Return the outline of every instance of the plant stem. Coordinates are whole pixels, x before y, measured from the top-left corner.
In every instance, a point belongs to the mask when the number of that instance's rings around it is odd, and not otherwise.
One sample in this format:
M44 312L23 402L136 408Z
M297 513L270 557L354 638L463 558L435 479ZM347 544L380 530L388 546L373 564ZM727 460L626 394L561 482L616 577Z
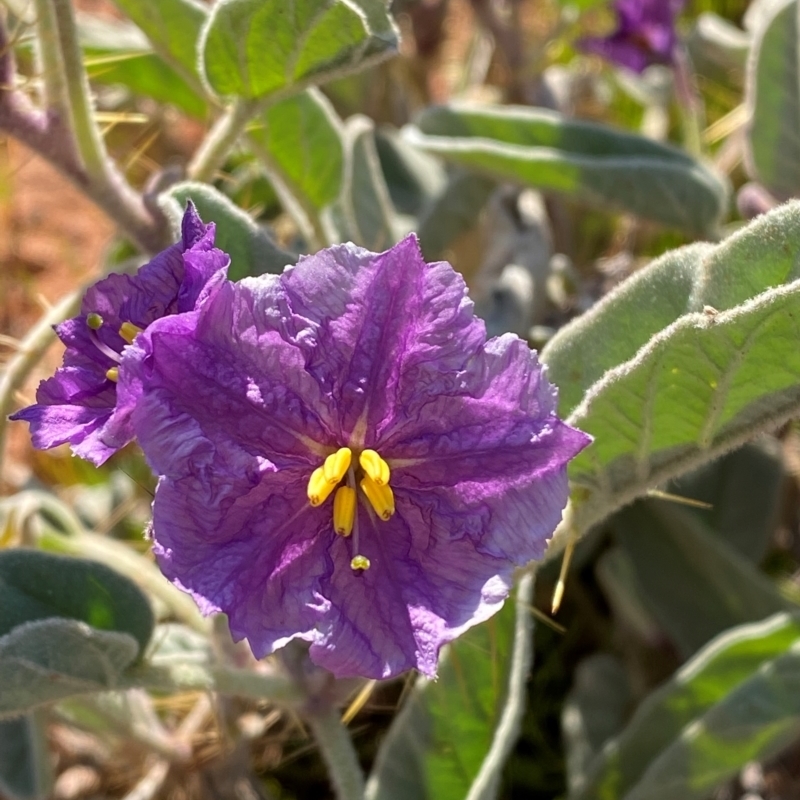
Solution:
M307 718L329 772L338 800L361 800L364 796L365 785L363 775L352 740L346 727L342 723L336 709L329 709L318 714L308 714Z
M108 176L109 158L99 130L95 122L88 78L84 68L82 53L78 40L77 28L71 0L51 0L57 37L63 63L64 79L78 151L89 180L97 182L107 182ZM39 0L38 6L48 5L44 0Z
M36 45L41 67L41 76L44 90L43 94L44 106L51 119L55 118L65 131L69 131L72 140L70 105L68 99L69 93L62 59L54 8L50 0L35 0L37 39Z
M216 121L195 153L187 169L187 176L189 180L201 182L211 182L216 172L223 164L227 156L243 132L248 122L266 106L266 100L256 101L237 97Z
M142 197L130 187L107 156L99 131L94 122L88 84L78 41L74 15L69 0L37 0L43 35L56 35L45 61L47 74L54 69L63 77L48 76L47 98L57 105L52 113L45 113L34 107L26 96L15 88L16 74L12 49L2 15L0 15L0 127L53 164L117 223L124 233L145 252L155 253L168 246L171 237L166 219L155 216L145 207ZM51 95L64 91L60 101Z
M19 351L5 366L0 382L0 464L3 464L3 456L7 418L13 407L15 392L20 388L42 356L55 340L55 335L52 326L70 316L74 315L79 307L85 287L81 287L63 298L43 315L22 341Z

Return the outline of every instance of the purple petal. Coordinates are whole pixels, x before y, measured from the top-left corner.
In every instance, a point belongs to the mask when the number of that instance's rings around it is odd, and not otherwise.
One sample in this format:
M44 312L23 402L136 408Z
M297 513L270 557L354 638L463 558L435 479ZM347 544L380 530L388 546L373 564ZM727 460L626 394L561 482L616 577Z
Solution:
M409 394L409 380L414 381L421 393L438 391L441 371L461 369L485 342L484 324L474 317L463 279L447 264L425 264L415 236L411 235L385 253L373 254L350 245L332 247L306 259L284 273L281 280L290 312L314 324L316 334L297 339L306 356L306 366L338 408L341 436L352 437L357 425L367 432L367 445L395 422L398 407Z
M222 485L212 497L201 478L161 479L154 504L155 551L162 571L181 588L193 594L204 613L226 611L234 638L246 638L257 658L265 656L295 637L312 642L311 656L338 677L355 676L387 678L413 668L434 677L441 646L498 611L508 593L511 573L507 562L478 553L467 541L449 542L435 534L413 537L426 523L415 506L402 507L389 523L373 522L363 508L360 515L362 551L374 565L360 577L350 570L351 549L348 541L333 534L328 510L310 508L303 497L304 483L287 474L264 472L255 484L236 479Z
M276 277L249 286L246 282L221 285L216 295L197 313L164 318L138 337L125 356L123 381L133 397L143 396L137 427L139 438L152 467L159 474L171 475L182 463L183 455L168 442L173 438L155 427L160 419L159 408L168 409L171 416L186 415L221 447L236 447L252 453L265 453L282 465L300 463L306 468L317 464L329 452L335 438L328 425L329 404L312 377L304 371L302 351L271 327L275 320L269 314Z

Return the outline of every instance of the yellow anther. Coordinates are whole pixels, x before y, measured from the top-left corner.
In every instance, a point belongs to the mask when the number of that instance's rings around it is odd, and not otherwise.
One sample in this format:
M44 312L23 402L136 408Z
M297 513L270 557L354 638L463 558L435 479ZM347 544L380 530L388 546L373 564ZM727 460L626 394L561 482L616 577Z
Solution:
M362 555L357 555L352 558L350 567L355 571L367 571L370 567L370 562L368 558Z
M387 520L395 513L395 506L393 493L391 488L387 485L379 485L368 476L365 476L360 485L372 507L381 519Z
M333 517L333 526L336 533L342 536L347 537L351 535L353 529L355 517L357 499L355 490L348 486L342 486L336 492L334 496Z
M327 499L335 487L335 485L330 483L326 478L322 466L313 471L309 480L307 490L307 495L312 506L319 506Z
M118 382L118 377L119 371L118 367L113 367L109 369L105 372L106 378L114 382Z
M352 451L347 447L342 447L334 453L328 456L325 460L323 467L325 478L329 482L334 486L342 480L350 466L352 457Z
M360 464L367 476L380 486L388 485L390 477L390 469L386 461L374 450L367 449L361 452L359 459Z
M119 332L120 336L129 344L131 344L135 338L137 334L141 333L143 329L130 322L124 322L120 327Z
M102 326L103 322L102 316L94 312L87 314L86 321L87 325L90 329L94 330L98 330Z

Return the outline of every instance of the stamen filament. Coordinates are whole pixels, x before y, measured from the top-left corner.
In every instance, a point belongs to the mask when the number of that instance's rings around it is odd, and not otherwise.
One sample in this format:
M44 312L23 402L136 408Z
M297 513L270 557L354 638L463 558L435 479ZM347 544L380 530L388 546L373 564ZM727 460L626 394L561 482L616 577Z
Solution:
M333 517L333 523L334 531L339 535L346 537L350 536L353 530L356 512L357 498L355 490L349 486L341 486L336 492L334 496Z
M120 363L121 361L121 355L101 341L95 329L89 326L89 337L93 344L105 355L113 361Z
M136 336L144 330L131 322L124 322L120 327L119 332L120 336L129 344L132 344Z
M320 505L325 501L335 488L335 484L331 484L325 476L323 467L319 467L313 471L308 483L307 494L310 504L315 507Z
M118 381L119 367L114 367L107 370L105 374L106 374L106 378L114 382Z
M375 450L369 449L365 449L360 453L359 462L366 475L379 486L388 485L390 477L390 469L387 463Z
M391 518L395 511L395 506L393 493L391 488L387 485L379 485L367 475L362 480L360 483L362 490L373 508L379 517L385 521Z
M342 480L350 467L352 456L352 450L348 447L342 447L326 458L323 467L325 478L334 486Z

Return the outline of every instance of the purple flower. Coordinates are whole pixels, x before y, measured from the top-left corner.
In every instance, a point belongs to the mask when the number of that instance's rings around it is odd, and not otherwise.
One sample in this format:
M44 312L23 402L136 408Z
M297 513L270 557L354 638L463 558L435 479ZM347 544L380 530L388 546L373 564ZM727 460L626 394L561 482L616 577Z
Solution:
M69 442L74 453L99 465L133 438L130 415L137 398L117 390L123 351L139 332L164 316L192 310L226 275L230 257L214 246L214 224L204 225L190 202L182 220L182 240L160 253L134 275L113 274L93 285L83 299L80 315L58 325L55 330L66 347L63 363L53 377L41 382L37 391L37 403L21 410L10 418L30 422L34 447L45 449Z
M256 657L263 657L296 637L311 642L311 659L339 676L390 677L413 667L434 676L441 646L498 611L508 594L514 568L541 556L567 501L566 463L591 440L556 418L556 391L547 381L535 353L513 334L486 341L484 324L475 316L462 279L447 263L425 264L413 235L380 255L349 245L330 247L277 275L227 283L197 311L156 321L125 354L125 379L142 398L132 415L137 437L152 467L161 476L154 503L154 549L165 576L193 595L204 613L226 612L234 638L247 638Z
M683 7L685 0L615 0L613 5L618 19L618 29L607 37L585 38L578 42L579 49L600 55L617 64L639 73L652 64L669 64L673 62L677 41L675 19Z

